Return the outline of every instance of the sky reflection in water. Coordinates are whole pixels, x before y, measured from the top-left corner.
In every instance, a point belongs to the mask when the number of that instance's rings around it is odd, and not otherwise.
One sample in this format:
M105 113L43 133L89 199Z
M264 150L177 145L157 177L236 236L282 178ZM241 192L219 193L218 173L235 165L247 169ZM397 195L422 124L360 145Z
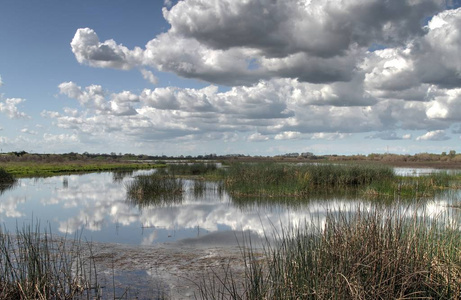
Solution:
M293 206L281 203L241 206L233 204L232 199L225 193L219 193L212 183L207 183L207 188L202 195L193 195L191 182L186 181L186 192L182 202L160 207L151 206L140 208L126 200L125 184L135 176L147 171L138 171L129 174L113 173L97 173L81 175L70 175L31 179L20 179L15 188L3 192L0 196L0 220L8 231L15 231L17 226L39 221L42 228L50 229L54 234L58 233L71 235L81 230L83 239L90 241L144 245L179 241L191 243L205 243L226 244L236 237L229 232L244 230L261 237L270 230L285 226L300 224L312 218L322 224L325 218L325 213L329 210L354 211L357 206L368 210L372 204L355 199L310 200L306 204ZM433 216L437 216L448 211L449 199L436 199L416 208L412 206L407 208L409 214L425 212Z

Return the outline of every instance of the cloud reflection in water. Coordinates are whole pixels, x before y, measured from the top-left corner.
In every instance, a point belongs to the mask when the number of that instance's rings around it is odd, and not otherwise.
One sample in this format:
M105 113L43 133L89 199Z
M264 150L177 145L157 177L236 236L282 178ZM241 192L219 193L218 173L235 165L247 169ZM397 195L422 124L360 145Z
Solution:
M263 236L273 229L280 230L281 226L293 226L302 225L306 221L315 220L320 227L325 221L325 214L329 211L353 212L360 206L362 210L369 210L373 204L355 199L311 200L304 204L290 205L284 202L243 206L234 204L230 196L224 192L218 193L212 183L208 183L204 193L194 195L191 182L186 181L186 192L181 202L163 206L144 206L140 208L126 200L125 184L134 177L119 175L115 176L111 173L96 173L83 175L59 176L36 180L23 178L17 188L6 192L1 196L0 217L8 227L31 218L50 223L51 231L71 234L83 229L85 239L96 241L149 245L161 242L171 242L183 239L193 239L210 242L222 242L222 238L232 238L228 231L246 231L258 236ZM440 202L431 202L420 207L407 207L407 213L429 213L436 216L446 212L448 203L442 198ZM211 234L207 240L203 238L203 234ZM135 171L133 175L141 173Z

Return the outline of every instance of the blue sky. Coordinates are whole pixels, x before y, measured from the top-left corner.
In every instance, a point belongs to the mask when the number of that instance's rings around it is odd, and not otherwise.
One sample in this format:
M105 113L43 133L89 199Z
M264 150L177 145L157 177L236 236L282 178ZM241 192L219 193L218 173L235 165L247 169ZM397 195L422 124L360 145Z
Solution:
M140 1L103 0L97 1L2 1L0 13L0 151L22 151L48 153L78 152L107 153L111 152L180 155L227 154L275 155L290 152L313 152L317 154L419 153L424 152L460 151L461 120L461 12L459 1L417 0L278 1L261 0L245 1L226 0Z

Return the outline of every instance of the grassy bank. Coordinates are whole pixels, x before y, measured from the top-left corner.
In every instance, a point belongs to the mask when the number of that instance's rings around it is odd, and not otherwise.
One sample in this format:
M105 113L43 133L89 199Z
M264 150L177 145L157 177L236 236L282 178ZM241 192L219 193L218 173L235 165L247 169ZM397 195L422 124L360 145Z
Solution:
M69 162L43 162L39 163L33 162L9 162L2 164L2 167L9 173L16 177L52 176L61 174L82 173L94 172L111 171L126 170L149 169L153 168L164 167L165 165L149 163L134 163L112 162L87 162L71 161Z
M454 227L446 227L443 220L431 220L414 216L409 218L396 211L375 210L371 212L359 211L354 214L329 212L323 226L315 227L307 225L302 229L292 229L276 234L278 241L272 244L267 244L263 254L264 259L252 249L242 251L245 267L244 278L240 279L228 268L224 277L213 276L210 280L206 280L199 285L200 299L410 299L457 299L461 292L461 232Z

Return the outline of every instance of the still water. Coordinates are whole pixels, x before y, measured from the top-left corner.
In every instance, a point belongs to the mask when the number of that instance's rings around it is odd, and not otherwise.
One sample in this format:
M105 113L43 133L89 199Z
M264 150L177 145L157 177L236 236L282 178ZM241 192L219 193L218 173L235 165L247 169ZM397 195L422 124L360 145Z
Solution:
M50 230L53 234L72 235L78 232L86 240L96 242L138 245L153 245L179 241L193 243L225 244L235 242L235 235L229 233L243 231L248 232L256 236L263 237L267 230L278 229L281 225L288 226L300 224L310 219L316 219L321 225L327 211L338 210L344 212L353 211L359 206L366 210L371 204L356 197L323 199L312 199L303 204L290 205L283 201L256 202L252 204L237 204L226 192L219 192L215 184L208 182L203 193L193 193L193 181L185 181L185 193L182 201L162 206L139 207L126 199L126 184L137 175L152 172L153 170L127 173L96 173L81 175L69 175L44 178L21 178L15 187L5 191L0 196L0 221L8 231L13 232L24 224L39 223L41 227ZM441 197L409 207L405 204L409 214L414 212L438 216L448 212L450 201L457 197Z
M156 171L155 170L124 173L97 173L81 175L67 175L44 178L21 178L13 188L0 191L0 221L4 229L13 233L25 224L40 224L41 230L51 231L54 236L60 235L92 242L91 252L87 254L96 260L101 299L114 299L129 294L132 299L157 299L157 295L167 294L173 299L192 299L197 291L196 283L203 279L210 267L216 272L224 259L237 269L242 268L241 249L242 239L250 238L253 248L277 231L312 221L319 227L325 222L327 212L354 213L359 206L362 211L372 208L377 202L362 199L356 194L334 195L322 195L301 201L277 199L258 199L253 201L233 199L215 183L208 181L198 194L193 181L185 181L183 200L156 206L152 205L140 206L127 199L126 185L138 175ZM461 199L460 191L450 191L428 200L422 200L412 204L402 203L399 207L409 215L422 215L455 223L460 218L459 209L454 213L451 207L451 202ZM403 175L425 174L428 170L396 169L396 173Z

